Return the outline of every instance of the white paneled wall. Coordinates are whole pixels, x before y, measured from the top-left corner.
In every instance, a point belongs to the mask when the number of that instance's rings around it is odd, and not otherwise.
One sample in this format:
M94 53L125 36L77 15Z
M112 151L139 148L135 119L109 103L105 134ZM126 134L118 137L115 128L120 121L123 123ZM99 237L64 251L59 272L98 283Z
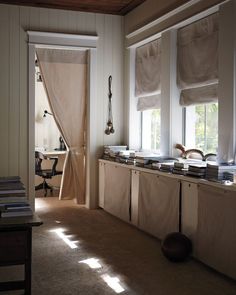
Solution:
M76 12L69 11L27 7L0 4L0 63L1 67L0 84L0 151L1 157L0 176L13 175L20 175L26 186L28 181L27 168L28 160L28 65L28 59L27 30L31 30L64 33L85 34L98 35L97 62L97 94L98 104L96 124L98 156L101 154L103 144L117 144L123 142L123 26L123 17L100 14ZM108 136L104 134L106 124L108 84L107 80L109 75L113 75L113 105L115 134ZM34 141L34 137L29 139Z

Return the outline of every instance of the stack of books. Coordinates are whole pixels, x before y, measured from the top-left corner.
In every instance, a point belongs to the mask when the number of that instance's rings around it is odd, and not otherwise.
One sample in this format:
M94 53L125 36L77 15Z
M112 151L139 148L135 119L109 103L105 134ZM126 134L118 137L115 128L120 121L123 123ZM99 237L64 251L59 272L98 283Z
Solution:
M186 175L191 176L202 178L205 178L206 172L206 164L207 163L203 162L200 164L190 164L187 172Z
M116 161L116 157L119 156L119 152L122 151L127 150L127 146L124 145L118 146L105 145L104 148L103 159L112 161Z
M12 176L8 177L0 177L0 209L1 217L11 217L24 216L28 216L32 215L32 211L29 204L28 203L26 195L26 191L22 182L21 181L19 176Z
M152 153L140 152L136 152L135 155L135 162L136 166L140 167L151 168L152 170L152 163L158 163L159 161L159 156L156 154Z
M234 175L236 172L236 165L234 164L218 164L214 162L210 162L212 163L207 163L206 172L206 178L209 180L218 180L220 181L225 180L229 180L233 182L234 182Z
M172 171L175 174L186 175L188 171L189 165L188 163L184 162L175 162L174 165L174 167Z
M173 161L171 162L165 162L161 163L160 170L160 171L165 172L171 173L173 170L174 166L174 162Z
M133 150L120 150L116 156L116 162L122 163L130 165L134 165L135 161L135 151Z

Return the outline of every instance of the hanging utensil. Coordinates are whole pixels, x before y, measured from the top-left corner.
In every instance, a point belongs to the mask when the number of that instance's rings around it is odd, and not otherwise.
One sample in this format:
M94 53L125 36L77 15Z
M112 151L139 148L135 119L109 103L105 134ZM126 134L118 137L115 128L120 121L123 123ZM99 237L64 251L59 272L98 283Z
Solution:
M105 130L105 134L109 135L114 133L115 131L113 127L113 123L112 108L112 95L111 86L112 80L112 76L110 75L108 79L108 86L109 90L108 97L108 115L107 128Z

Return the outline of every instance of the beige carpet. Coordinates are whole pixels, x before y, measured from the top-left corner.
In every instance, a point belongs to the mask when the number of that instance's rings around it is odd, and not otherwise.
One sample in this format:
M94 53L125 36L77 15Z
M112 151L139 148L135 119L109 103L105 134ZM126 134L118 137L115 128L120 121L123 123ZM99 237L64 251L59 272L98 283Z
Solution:
M82 294L101 295L118 294L173 295L236 295L236 283L222 275L191 259L185 263L173 264L164 258L160 249L160 242L156 239L123 222L101 210L90 210L77 206L71 201L59 201L56 197L36 198L37 212L45 224L40 227L33 229L33 254L32 295L73 295ZM0 279L6 276L16 277L16 271L0 272ZM23 294L14 292L0 293L1 294ZM94 263L92 267L88 265L88 261Z

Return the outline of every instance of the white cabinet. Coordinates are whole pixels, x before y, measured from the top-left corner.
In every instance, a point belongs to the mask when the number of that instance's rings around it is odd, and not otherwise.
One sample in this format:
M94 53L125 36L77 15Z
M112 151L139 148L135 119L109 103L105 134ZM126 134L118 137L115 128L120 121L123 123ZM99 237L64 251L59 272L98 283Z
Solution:
M193 179L185 177L134 167L101 160L99 163L99 206L113 215L118 217L123 220L131 223L141 229L161 239L167 234L171 232L179 231L179 221L181 221L181 229L182 233L189 237L193 245L193 256L200 260L204 263L229 276L236 279L236 257L235 253L236 243L236 191L234 186L230 187L224 186L206 181Z
M236 280L236 257L235 253L236 245L236 216L235 212L236 206L236 193L234 190L216 187L200 184L198 188L198 223L195 243L196 251L196 257L204 263L225 274Z
M104 168L106 164L103 162L99 161L99 207L104 208L104 196L105 180L105 173Z
M190 239L193 243L194 245L194 240L196 235L198 222L198 185L195 183L188 182L184 181L182 181L182 192L181 197L182 195L181 206L181 223L182 233L189 237Z
M167 177L154 174L141 172L139 179L139 197L138 220L138 226L143 230L155 236L160 239L162 239L168 234L172 232L177 232L179 229L179 208L180 186L180 181L177 179Z
M105 181L104 192L104 209L108 212L121 219L127 222L130 222L130 213L131 191L131 174L130 169L114 164L105 164L104 169L104 177Z
M135 225L136 226L138 226L138 209L139 191L139 176L140 172L135 170L132 170L131 175L132 179L131 177L131 223Z

